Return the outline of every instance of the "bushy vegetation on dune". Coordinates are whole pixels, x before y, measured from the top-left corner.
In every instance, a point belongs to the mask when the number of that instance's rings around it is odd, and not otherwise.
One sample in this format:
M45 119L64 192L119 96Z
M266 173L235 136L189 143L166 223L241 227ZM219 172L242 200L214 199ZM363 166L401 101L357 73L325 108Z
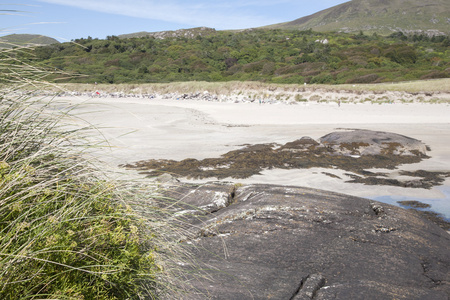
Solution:
M91 39L78 39L71 43L57 44L39 48L32 55L22 54L23 58L33 60L42 66L81 75L76 77L58 79L65 82L132 83L190 81L242 81L246 80L276 83L325 83L329 84L358 83L373 83L450 77L450 38L446 36L429 37L425 35L406 36L401 33L396 33L386 37L376 35L333 33L321 33L309 31L269 30L256 29L237 32L218 31L206 36L199 36L192 38L179 37L160 39L149 37L122 39L112 36L105 40Z
M5 83L0 87L0 299L156 299L170 287L168 271L163 268L166 264L160 252L171 247L164 234L177 235L164 220L163 211L154 207L145 207L144 197L129 185L105 179L96 166L85 159L75 146L82 145L83 131L63 126L64 114L55 113L50 102L23 91L30 87L39 90L43 84L43 78L49 74L42 70L16 60L16 55L9 50L0 52L2 63L2 78ZM145 208L146 217L139 213L133 203L140 203L138 207Z

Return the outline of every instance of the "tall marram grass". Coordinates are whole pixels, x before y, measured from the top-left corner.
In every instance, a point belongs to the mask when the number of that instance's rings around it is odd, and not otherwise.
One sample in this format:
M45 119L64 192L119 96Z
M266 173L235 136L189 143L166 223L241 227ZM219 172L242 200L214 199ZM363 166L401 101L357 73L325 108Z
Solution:
M173 262L179 259L182 251L175 245L180 233L166 220L171 216L151 205L151 201L135 190L133 184L125 184L106 179L94 164L86 160L77 146L83 144L83 131L62 125L66 115L62 113L57 113L51 102L39 96L39 91L49 85L44 80L49 73L17 59L17 52L30 50L21 48L13 50L0 50L0 263L0 299L154 299L168 296L180 285ZM138 206L145 211L145 215L135 210Z

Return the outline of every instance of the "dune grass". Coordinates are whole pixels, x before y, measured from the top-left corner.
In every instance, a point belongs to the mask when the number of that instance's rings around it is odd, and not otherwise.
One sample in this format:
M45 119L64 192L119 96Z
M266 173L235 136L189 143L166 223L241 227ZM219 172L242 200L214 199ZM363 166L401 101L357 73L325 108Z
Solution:
M143 84L100 84L96 85L90 84L60 84L68 91L91 92L98 90L109 93L117 92L142 94L151 93L167 94L170 93L192 93L208 91L209 93L219 95L231 95L243 92L263 93L269 91L278 91L287 92L324 90L329 91L350 91L356 92L371 91L378 92L395 91L409 93L450 93L450 79L446 79L424 80L392 83L370 84L354 84L332 85L313 84L309 85L283 84L265 83L253 81L209 82L201 82L197 81L187 82L163 83Z
M395 91L413 93L433 93L435 92L450 93L450 78L441 78L443 79L424 80L410 81L390 83L370 84L355 84L357 85L349 84L339 85L338 87L342 89L346 89L356 91ZM328 86L331 88L334 86Z
M172 263L182 258L182 251L176 246L182 232L177 230L175 222L169 222L171 214L152 205L149 193L153 187L147 187L146 195L137 191L132 182L123 183L108 179L95 164L86 160L82 154L83 145L83 130L65 126L61 123L67 115L55 112L50 100L36 98L36 91L61 88L44 82L48 72L16 60L13 53L20 49L0 51L1 86L0 91L0 299L156 299L177 292L182 283L177 279L177 270Z

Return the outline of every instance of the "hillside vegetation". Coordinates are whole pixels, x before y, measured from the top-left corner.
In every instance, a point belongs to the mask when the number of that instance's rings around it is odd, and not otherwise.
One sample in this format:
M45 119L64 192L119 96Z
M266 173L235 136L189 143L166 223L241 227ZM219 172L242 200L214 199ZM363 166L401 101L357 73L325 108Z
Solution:
M198 35L192 38L185 37L161 38L149 37L121 39L112 35L105 40L91 39L79 39L71 43L57 44L38 48L32 55L22 54L22 59L29 59L42 66L80 75L61 78L54 78L64 82L99 83L139 83L189 81L242 81L246 80L276 83L326 83L331 84L354 83L373 83L450 77L450 38L446 36L429 37L425 35L416 35L408 36L398 33L385 37L376 35L333 33L319 33L311 31L261 30L247 30L239 32L213 32L208 35Z
M429 34L450 34L450 1L444 0L429 0L425 1L417 0L353 0L348 2L329 8L308 16L289 22L267 26L268 28L277 29L290 29L305 30L311 28L316 31L355 32L362 30L366 33L390 34L394 32L416 33L421 32Z
M205 27L196 27L198 28L182 29L171 31L149 32L144 31L135 33L119 35L118 38L131 38L152 37L161 39L170 38L178 38L176 37L185 38L194 38L198 36L207 36L216 33L216 29Z
M26 47L31 46L40 46L54 44L59 42L55 39L45 36L41 35L27 34L13 34L0 37L0 48Z

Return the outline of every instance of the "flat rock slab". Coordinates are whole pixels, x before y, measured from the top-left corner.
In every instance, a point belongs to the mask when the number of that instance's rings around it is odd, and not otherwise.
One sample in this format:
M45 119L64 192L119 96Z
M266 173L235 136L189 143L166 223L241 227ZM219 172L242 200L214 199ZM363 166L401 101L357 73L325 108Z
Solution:
M361 198L307 188L266 185L237 186L223 183L213 183L202 185L182 185L171 189L171 196L185 203L178 208L177 214L188 222L192 237L183 243L191 250L197 263L185 266L187 270L195 270L191 279L192 290L184 299L431 299L448 299L450 294L450 235L434 224L420 217L416 212Z

